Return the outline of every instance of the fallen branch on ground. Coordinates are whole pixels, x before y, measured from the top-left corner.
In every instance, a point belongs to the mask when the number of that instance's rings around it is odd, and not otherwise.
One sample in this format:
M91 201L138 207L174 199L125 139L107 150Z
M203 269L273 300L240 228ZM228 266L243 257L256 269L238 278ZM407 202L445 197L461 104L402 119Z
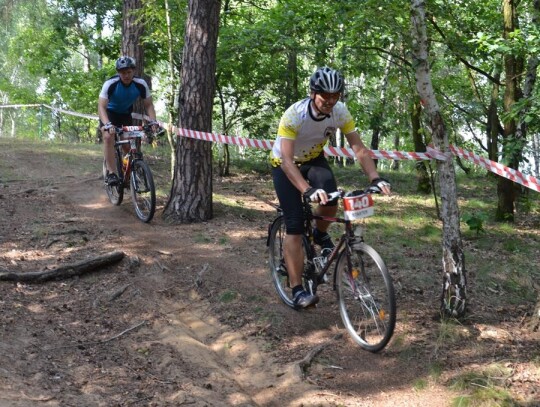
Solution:
M4 272L0 273L0 281L33 282L43 282L51 280L66 279L99 269L103 268L120 261L125 256L124 252L114 251L107 254L84 260L78 262L70 265L61 266L54 269L37 272Z
M307 355L301 360L297 364L300 370L301 376L304 377L307 370L311 365L315 357L327 347L331 345L335 341L342 338L343 335L340 333L334 336L331 340L317 346L309 351Z
M107 339L73 344L71 345L67 345L45 349L47 351L73 347L83 347L97 345L104 344L119 338L124 335L146 324L148 322L144 319L143 321Z
M206 262L203 266L203 267L198 273L194 283L196 288L200 288L203 283L203 281L202 276L207 272L209 268L209 264L207 263Z

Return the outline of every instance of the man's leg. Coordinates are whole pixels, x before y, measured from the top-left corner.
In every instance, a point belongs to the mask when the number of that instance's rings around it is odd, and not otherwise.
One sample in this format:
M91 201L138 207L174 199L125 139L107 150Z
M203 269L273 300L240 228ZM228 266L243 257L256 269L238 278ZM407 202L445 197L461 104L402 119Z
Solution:
M323 206L319 205L315 210L315 214L322 216L332 217L336 217L338 207L337 206ZM321 232L327 232L328 228L331 223L331 222L324 221L320 220L316 220L316 228Z
M110 134L108 130L102 130L103 142L103 150L104 156L109 173L116 173L117 171L115 164L115 155L114 148L115 136L114 134Z
M302 246L302 235L294 235L286 234L284 242L284 258L289 276L290 286L294 287L302 284L302 274L304 263L304 252Z

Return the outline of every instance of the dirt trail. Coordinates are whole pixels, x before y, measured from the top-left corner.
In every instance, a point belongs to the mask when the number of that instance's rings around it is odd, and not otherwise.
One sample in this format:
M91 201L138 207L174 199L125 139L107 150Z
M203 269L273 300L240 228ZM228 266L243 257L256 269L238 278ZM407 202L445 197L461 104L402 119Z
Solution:
M427 290L419 294L403 277L407 271L390 268L398 285L399 321L394 340L387 349L377 356L361 350L349 340L341 325L333 292L322 293L320 307L309 312L296 312L281 304L267 276L265 245L266 225L274 212L264 201L272 199L269 181L253 174L215 181L215 193L242 207L240 213L231 205L216 202L214 219L202 224L168 225L160 218L160 209L150 225L137 221L128 195L120 207L110 205L94 169L75 177L83 165L60 159L40 157L40 167L34 165L39 154L30 149L13 151L5 144L0 151L0 271L39 271L117 250L125 251L126 257L117 265L78 278L41 284L0 283L0 407L37 406L448 406L457 394L448 389L447 381L471 362L480 364L485 357L499 357L504 348L478 342L473 326L465 327L472 340L464 344L463 353L455 348L438 349L436 323L421 310L437 309ZM300 372L298 362L317 346L325 346L305 373ZM158 185L168 183L156 162L152 163ZM527 362L518 356L511 360L521 370ZM443 372L435 377L429 372L435 366L444 365ZM99 156L82 158L87 164L100 162ZM508 351L525 348L523 342ZM523 397L531 397L525 385ZM494 341L506 344L502 336Z

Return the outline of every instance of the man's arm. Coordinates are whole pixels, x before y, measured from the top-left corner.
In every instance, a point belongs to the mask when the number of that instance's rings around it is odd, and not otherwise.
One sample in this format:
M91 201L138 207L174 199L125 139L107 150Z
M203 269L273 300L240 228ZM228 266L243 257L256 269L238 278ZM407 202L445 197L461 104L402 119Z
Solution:
M370 155L370 151L364 144L361 140L360 136L356 130L345 135L363 170L366 174L370 182L380 177L378 173L374 162ZM382 189L382 193L389 194L390 192L390 187L385 185Z
M98 100L98 114L100 119L103 124L110 122L107 112L108 99L105 99L100 97Z
M147 97L149 98L144 99L144 106L146 114L153 120L156 121L156 114L153 102L152 97Z
M280 139L281 145L281 161L282 159L281 167L284 172L293 185L303 194L312 188L305 178L302 175L296 164L294 162L294 140L283 138ZM326 191L321 190L317 190L317 200L323 204L327 203L327 199Z
M310 187L310 186L304 178L300 172L298 168L294 162L294 140L282 138L280 139L281 145L281 161L282 159L281 167L293 185L302 193Z

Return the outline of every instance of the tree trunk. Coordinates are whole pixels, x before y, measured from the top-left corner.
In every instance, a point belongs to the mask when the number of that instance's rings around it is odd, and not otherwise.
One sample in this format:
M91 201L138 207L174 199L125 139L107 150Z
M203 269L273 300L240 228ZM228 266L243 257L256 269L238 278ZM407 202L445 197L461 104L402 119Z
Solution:
M167 108L168 122L167 137L169 145L171 149L170 175L172 180L176 163L176 156L175 152L176 142L172 129L173 123L175 123L177 118L177 109L175 112L175 108L178 109L177 102L177 97L176 90L178 85L177 76L175 71L173 49L173 38L169 4L168 0L165 0L164 4L165 8L166 23L167 29L168 64L169 76L169 88L167 98Z
M220 0L190 0L185 35L182 63L182 73L179 104L179 127L206 132L212 132L212 111L215 86L216 54L219 20ZM180 136L176 144L177 164L174 173L171 191L163 216L170 221L184 223L206 221L212 217L212 143Z
M442 315L463 316L466 306L466 273L460 229L459 210L457 201L456 184L453 161L450 159L437 161L439 176L441 200L441 216L443 224L443 237L442 241L443 261L443 292L441 304ZM423 0L411 0L411 13L413 48L413 64L416 68L415 72L417 89L429 120L432 130L434 147L444 153L449 152L449 142L445 127L432 85L428 60L427 41L425 18L425 4Z
M372 137L370 146L372 150L379 150L380 136L382 128L382 124L384 120L384 115L386 103L386 92L388 85L388 78L392 61L392 57L389 57L386 63L384 73L381 79L379 93L379 103L371 119ZM388 54L390 55L394 47L393 42L388 49ZM376 166L378 165L378 161L376 158L374 161Z
M230 155L229 148L228 144L221 144L218 149L219 153L218 168L220 176L230 176ZM227 122L226 105L226 101L222 91L218 85L217 90L219 99L221 111L222 121L222 125L223 133L226 134L229 132L229 126Z
M497 82L493 82L491 94L490 103L487 114L487 125L486 129L487 137L487 150L489 159L495 162L499 161L498 151L499 145L498 141L499 139L499 135L503 134L502 128L499 119L498 110L499 90L500 70L497 63L496 70L493 75L497 80Z
M285 95L287 107L288 106L292 105L295 101L299 99L298 84L298 69L297 60L298 56L296 50L289 50L287 53L287 81L285 89Z
M505 113L510 113L514 105L521 97L521 90L519 84L519 79L523 70L523 60L512 53L504 55L505 82L504 109ZM514 118L509 118L504 122L503 147L503 158L506 164L509 168L518 169L521 158L524 145L522 138L518 138L517 130L518 126ZM508 221L512 222L514 219L514 206L516 199L515 187L513 181L503 177L499 176L497 192L498 194L498 204L496 214L496 219L502 221ZM509 39L518 27L516 7L514 0L503 0L504 38Z
M139 13L142 7L142 0L124 0L123 7L122 43L121 50L122 55L133 57L136 61L136 74L146 80L151 88L151 82L150 78L144 75L144 49L141 45L141 38L144 33L144 23L140 21L140 17ZM134 105L134 113L144 114L144 102L139 98Z
M411 119L412 135L416 152L426 152L426 147L422 137L421 127L421 106L418 100L416 98L411 107ZM431 193L431 186L430 177L425 162L420 160L415 163L417 179L417 191L424 194L428 194Z

